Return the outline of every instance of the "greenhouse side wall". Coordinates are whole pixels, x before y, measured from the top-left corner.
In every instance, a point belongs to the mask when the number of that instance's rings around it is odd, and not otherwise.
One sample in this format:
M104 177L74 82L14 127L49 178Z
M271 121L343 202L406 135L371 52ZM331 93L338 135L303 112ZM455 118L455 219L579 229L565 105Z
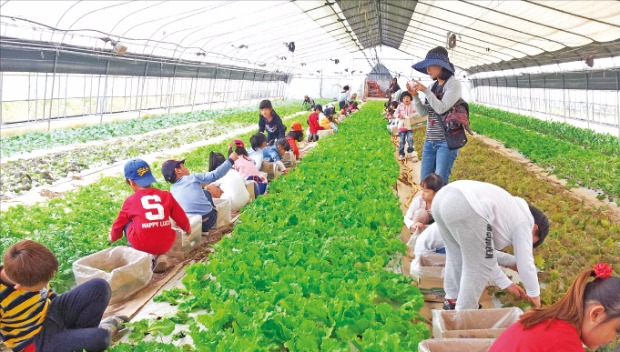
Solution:
M578 127L590 129L600 133L605 133L620 137L620 71L581 72L562 73L551 75L524 75L517 77L497 77L485 79L476 79L472 81L476 102L549 121L565 122Z

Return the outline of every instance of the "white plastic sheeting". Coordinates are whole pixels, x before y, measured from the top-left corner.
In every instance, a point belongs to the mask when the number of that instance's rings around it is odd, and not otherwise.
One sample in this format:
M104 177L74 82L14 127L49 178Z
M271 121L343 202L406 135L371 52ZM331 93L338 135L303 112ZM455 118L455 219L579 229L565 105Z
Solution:
M361 65L367 73L383 56L375 50L378 45L391 46L419 59L432 47L445 44L448 34L456 34L456 46L450 50L451 59L455 65L465 69L535 57L548 53L566 53L562 51L613 42L617 49L620 36L620 2L599 0L581 1L445 1L423 0L417 2L407 30L397 48L394 37L384 31L372 48L364 48L357 38L377 29L357 25L354 31L339 4L348 5L341 1L310 0L304 1L39 1L5 0L0 3L1 22L0 31L1 36L83 46L94 50L111 49L112 43L120 41L127 46L128 52L148 56L163 56L181 60L206 62L291 73L308 73L316 71L316 62L347 58L347 53L362 53L367 64ZM367 21L377 25L379 31L398 15L399 0L364 0L358 6L375 6L381 14L379 21ZM590 50L598 57L613 55L601 45ZM295 42L296 52L290 52L286 44Z

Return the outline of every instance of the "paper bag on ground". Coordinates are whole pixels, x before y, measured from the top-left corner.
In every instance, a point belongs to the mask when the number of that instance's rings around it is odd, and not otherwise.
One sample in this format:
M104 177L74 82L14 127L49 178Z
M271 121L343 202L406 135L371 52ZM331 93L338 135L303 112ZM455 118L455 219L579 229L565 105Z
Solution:
M517 307L509 308L483 309L462 310L458 311L454 310L432 310L433 338L496 338L508 327L517 321L524 311Z
M73 263L73 270L76 282L78 285L94 278L101 278L106 280L110 284L112 291L111 304L129 296L147 284L150 280L152 276L152 258L150 254L125 246L119 246L106 249L82 258Z
M219 228L228 225L231 221L231 205L229 199L219 199L215 198L217 199L213 199L214 203L216 206L218 214L217 217L217 222L214 228Z
M328 129L330 130L321 130L317 131L317 136L318 134L319 138L329 136L334 134L334 130L332 129Z
M191 215L187 217L190 219L191 233L187 234L181 229L173 225L173 229L176 236L172 248L165 254L171 257L177 258L182 260L186 258L188 253L197 246L200 241L202 233L202 217L198 215Z
M246 188L250 196L250 202L256 199L256 195L255 188L256 182L252 180L245 180L245 182Z
M431 339L420 342L418 346L418 352L454 352L458 351L477 352L487 352L493 344L494 339L461 339L456 338L452 339Z

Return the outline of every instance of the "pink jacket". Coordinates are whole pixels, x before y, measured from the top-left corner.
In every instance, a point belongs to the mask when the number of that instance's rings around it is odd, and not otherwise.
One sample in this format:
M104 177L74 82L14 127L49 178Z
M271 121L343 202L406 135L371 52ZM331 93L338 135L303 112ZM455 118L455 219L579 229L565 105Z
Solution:
M251 176L260 176L260 173L253 160L250 158L243 155L240 155L238 159L234 162L233 169L240 173L244 180Z

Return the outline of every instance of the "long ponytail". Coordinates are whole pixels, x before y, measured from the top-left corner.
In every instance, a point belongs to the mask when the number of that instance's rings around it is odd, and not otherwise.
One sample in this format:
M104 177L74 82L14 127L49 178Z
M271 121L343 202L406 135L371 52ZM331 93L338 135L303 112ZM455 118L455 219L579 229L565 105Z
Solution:
M555 320L561 320L569 323L574 326L581 336L581 327L584 321L586 305L592 302L597 302L604 306L606 314L608 320L620 317L620 277L611 277L611 267L607 264L597 264L594 269L584 270L571 285L566 294L556 303L546 308L540 309L534 309L522 315L520 322L526 330L549 320L549 324ZM593 276L595 279L590 281Z

